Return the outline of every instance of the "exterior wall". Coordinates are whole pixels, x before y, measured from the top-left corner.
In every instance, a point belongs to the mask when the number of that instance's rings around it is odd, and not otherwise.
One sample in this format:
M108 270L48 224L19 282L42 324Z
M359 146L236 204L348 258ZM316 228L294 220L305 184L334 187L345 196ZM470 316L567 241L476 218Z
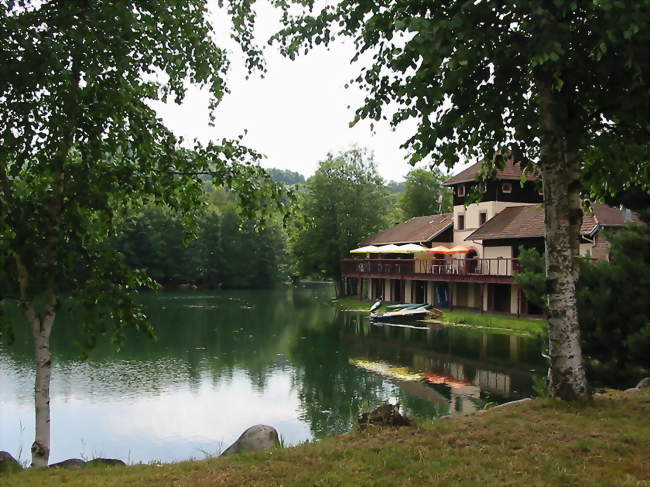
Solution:
M507 258L512 258L512 247L508 246L497 246L493 247L484 247L483 251L484 251L483 257L486 258L500 258L498 257Z
M485 202L473 203L466 207L462 205L457 205L453 207L454 229L454 245L466 245L475 246L479 252L479 256L482 256L479 247L482 247L480 241L465 241L465 238L479 227L479 216L481 212L486 212L487 221L507 207L516 206L528 206L535 203L507 202L505 201L483 201ZM458 224L458 215L465 215L464 230L457 230Z

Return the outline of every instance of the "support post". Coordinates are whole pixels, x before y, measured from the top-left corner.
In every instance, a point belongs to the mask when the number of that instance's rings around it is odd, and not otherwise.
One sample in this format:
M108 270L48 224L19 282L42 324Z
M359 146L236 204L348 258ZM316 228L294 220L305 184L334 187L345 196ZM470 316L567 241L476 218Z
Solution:
M358 278L359 297L359 301L362 301L363 297L363 278Z
M484 312L484 295L485 285L486 284L482 283L480 285L480 309L482 315Z
M453 282L449 281L448 283L449 297L449 307L450 311L453 311Z

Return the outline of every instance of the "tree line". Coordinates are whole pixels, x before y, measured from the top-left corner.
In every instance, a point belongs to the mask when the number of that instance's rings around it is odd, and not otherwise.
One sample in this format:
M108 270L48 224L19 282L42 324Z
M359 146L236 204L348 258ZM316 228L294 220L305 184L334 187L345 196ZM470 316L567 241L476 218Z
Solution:
M143 270L160 285L169 289L191 286L213 289L220 288L261 288L300 278L338 280L341 260L366 237L408 218L451 210L451 191L442 185L445 177L439 170L412 169L402 183L386 182L377 172L373 155L359 147L324 157L314 175L306 179L297 172L273 168L267 170L273 181L293 187L296 195L293 210L284 226L280 213L275 213L261 225L254 219L249 219L239 211L237 196L232 192L205 182L203 210L192 229L184 223L183 217L164 205L146 205L121 220L110 246L122 256L129 267Z

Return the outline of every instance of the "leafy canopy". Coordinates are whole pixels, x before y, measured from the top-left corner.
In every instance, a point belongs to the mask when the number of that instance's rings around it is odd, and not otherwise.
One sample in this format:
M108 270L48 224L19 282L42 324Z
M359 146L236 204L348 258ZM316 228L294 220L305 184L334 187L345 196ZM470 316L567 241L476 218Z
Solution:
M210 114L227 91L223 78L228 66L225 52L214 43L205 0L184 0L170 3L85 0L70 2L25 0L0 3L0 204L0 267L8 296L16 297L26 308L33 305L36 294L46 292L42 313L52 312L58 307L59 281L68 274L79 276L72 298L82 303L87 312L84 324L88 330L103 330L107 321L113 323L118 342L125 326L147 329L144 317L132 298L134 289L153 284L144 273L131 271L120 254L112 251L106 242L115 233L115 218L147 203L162 203L184 215L188 223L202 199L202 174L232 188L248 211L264 210L282 200L280 186L271 183L268 174L256 164L260 155L242 145L240 140L226 140L204 146L183 143L166 128L151 107L151 101L183 101L189 84L208 90ZM235 37L242 34L241 18L235 17ZM24 280L16 280L21 269Z
M307 182L299 200L299 219L292 230L292 250L298 261L302 274L337 279L341 277L341 259L349 257L349 251L359 245L360 241L381 229L387 209L387 195L383 180L377 173L372 156L362 149L355 148L335 155L329 154L325 160L321 161L316 172Z
M404 185L404 191L401 195L399 205L405 220L413 217L448 212L452 210L452 195L451 190L443 186L445 178L442 172L437 167L430 170L418 168L410 170L406 177Z
M515 159L525 163L539 160L543 136L539 116L540 82L549 80L561 102L553 107L563 124L564 135L583 157L612 168L617 160L630 164L648 159L649 116L648 85L650 62L646 47L650 44L650 31L645 27L650 19L650 2L646 0L553 1L497 0L470 2L463 0L396 0L378 1L341 0L333 3L277 2L284 10L284 29L273 38L290 58L342 36L354 39L356 51L353 61L360 61L360 73L353 81L367 94L364 103L357 110L355 119L388 120L393 126L412 118L418 122L417 131L403 144L411 151L411 163L430 157L451 167L462 158L481 157L490 161L504 147L513 150Z

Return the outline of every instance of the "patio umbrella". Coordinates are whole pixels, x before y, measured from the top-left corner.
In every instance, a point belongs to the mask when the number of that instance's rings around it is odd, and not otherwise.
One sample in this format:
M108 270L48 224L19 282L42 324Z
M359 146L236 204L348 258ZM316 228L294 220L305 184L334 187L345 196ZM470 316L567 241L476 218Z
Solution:
M448 250L448 253L467 253L471 251L472 249L469 248L461 245L458 245Z
M399 246L392 244L387 245L381 246L377 248L376 253L405 253Z
M450 249L444 246L436 246L436 247L429 249L427 249L427 252L436 254L445 254L449 253Z
M431 250L427 248L417 244L411 244L413 243L409 244L401 245L400 248L403 252L408 253L426 252Z
M379 247L378 247L371 245L370 246L366 246L351 250L350 253L373 253L377 252L377 251Z

